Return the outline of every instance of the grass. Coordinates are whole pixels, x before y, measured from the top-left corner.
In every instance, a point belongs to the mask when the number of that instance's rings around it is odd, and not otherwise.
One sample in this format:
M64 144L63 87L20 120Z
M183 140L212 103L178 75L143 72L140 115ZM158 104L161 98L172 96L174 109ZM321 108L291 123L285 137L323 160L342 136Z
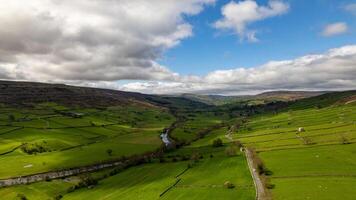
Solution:
M174 117L169 114L167 110L154 107L133 107L129 106L125 107L110 107L106 109L69 108L51 103L38 105L34 108L27 108L19 109L11 107L1 107L0 122L4 126L0 126L0 153L5 154L0 156L0 178L20 176L72 167L76 167L136 154L140 154L158 149L161 145L161 141L159 135L163 128L168 126L174 121ZM41 153L34 155L28 155L19 148L13 151L11 150L23 144L34 145L39 145L45 148L47 152ZM67 115L68 112L80 113L84 115L79 118L72 117ZM107 149L112 149L113 153L110 157L106 152ZM28 168L23 167L31 164L33 167ZM15 116L10 121L9 115Z
M42 182L34 183L30 185L21 185L5 188L0 189L0 193L1 199L18 199L16 195L21 194L26 195L27 199L34 200L41 200L54 199L54 197L66 192L67 188L75 184L76 181L67 182L63 180L59 179L61 180L54 180L50 182Z
M356 192L353 187L356 182L354 177L325 177L327 178L319 177L307 177L303 178L297 178L277 179L273 179L272 183L276 185L273 194L274 199L277 200L291 199L295 200L314 199L332 200L337 199L349 200L353 200L356 196Z
M182 180L175 186L161 197L161 199L209 199L220 198L229 199L239 197L246 199L254 199L254 187L244 157L240 156L231 157L227 158L221 155L216 154L212 159L208 157L201 160L190 169L178 177ZM160 194L170 186L176 182L176 176L186 169L187 165L187 161L185 162L155 163L131 168L119 174L100 181L98 186L92 189L83 189L64 195L64 199L71 200L87 198L90 199L158 199ZM224 182L228 180L235 184L237 188L231 189L227 189L223 187Z
M320 103L323 108L314 108L308 99L300 102L309 102L304 105L299 102L285 111L277 114L263 114L250 118L248 122L238 132L234 134L234 139L239 140L247 146L255 148L266 166L272 173L269 178L275 187L271 190L273 198L286 200L293 199L353 199L356 193L351 189L356 182L356 123L356 105L336 105L328 106L328 99ZM305 132L298 133L298 127L303 127ZM313 97L312 102L317 102ZM345 141L351 144L344 144Z
M187 120L181 125L173 131L171 135L175 138L182 141L190 142L196 138L199 133L200 132L205 130L208 129L213 126L221 123L227 120L229 116L221 115L215 115L214 113L208 112L206 113L193 113L195 114L189 113L187 114L188 116Z
M5 106L0 106L0 155L0 178L24 175L86 165L155 150L162 144L159 135L163 129L177 120L164 108L132 106L123 107L117 106L104 109L86 108L70 108L51 103L38 105L34 108L17 109ZM274 199L352 199L356 195L352 188L356 182L356 105L353 103L345 105L341 103L334 104L338 97L325 95L296 102L284 110L272 113L262 113L246 118L246 122L232 134L233 139L241 141L245 145L255 149L267 168L272 172L268 177L274 187L270 190ZM86 199L157 199L166 189L170 188L160 199L255 199L255 191L244 155L240 153L231 157L225 156L225 149L231 145L225 135L228 131L228 126L240 122L242 118L231 120L229 113L215 113L210 110L193 112L187 109L175 114L183 119L172 133L173 137L181 141L186 141L188 145L176 150L172 150L164 154L165 163L159 163L157 158L151 163L129 168L115 175L103 178L95 188L83 188L67 194L67 189L78 182L78 177L72 177L70 181L58 180L4 188L0 189L0 197L7 199L14 199L18 193L24 194L30 199L51 199L60 194L67 200ZM43 146L47 152L30 155L18 148L19 145ZM196 141L198 134L222 123L224 127L218 128ZM225 142L221 147L212 147L212 142L219 137ZM91 173L92 177L101 177L111 170L107 169L99 172ZM226 181L233 183L236 188L228 189L223 186ZM68 112L80 113L84 116L77 118L68 116ZM303 127L305 132L298 133L298 127ZM198 162L193 162L192 157L200 157ZM180 100L177 104L185 104L185 100ZM112 149L112 156L107 153L108 149ZM193 166L186 171L189 162ZM344 96L348 93L340 93L339 96Z
M37 128L31 125L8 135L3 135L9 142L16 143L22 142L43 144L43 140L52 151L34 155L28 155L20 150L1 156L0 162L5 164L0 166L0 177L5 178L12 174L17 175L23 175L82 165L99 161L118 158L124 155L138 154L155 149L161 142L158 136L163 127L159 127L160 123L155 125L139 126L126 123L110 125L105 124L114 123L112 119L101 117L102 121L94 120L99 126L87 126L86 122L94 121L93 117L88 121L87 117L72 120L79 120L80 127L74 127L68 128L70 120L65 117L52 117L50 121L50 129ZM189 146L171 152L166 155L166 160L171 161L172 155L186 155L190 157L193 153L198 153L204 157L190 169L180 176L181 181L161 198L164 199L207 199L223 197L228 199L238 197L245 199L254 199L255 192L245 159L242 154L232 157L227 157L224 152L227 145L217 148L212 147L212 140L218 137L223 138L228 128L224 127L213 131L202 139L194 142ZM0 195L7 195L6 197L12 198L19 193L24 194L30 199L51 199L60 194L66 199L157 199L161 193L177 181L176 176L186 170L187 166L191 161L185 161L147 164L130 168L116 175L100 180L98 185L91 189L83 188L67 194L66 190L76 182L59 180L48 182L43 182L0 189ZM222 119L205 117L200 114L191 118L189 123L183 124L191 130L200 130L205 129L204 123L211 125L220 124ZM223 188L224 181L231 181L236 187L232 189ZM109 147L113 152L110 157L106 152ZM29 164L33 164L31 168L23 168ZM60 151L69 147L76 147L68 150ZM95 114L98 119L100 114ZM48 184L48 189L43 187ZM59 188L54 191L55 186Z
M217 157L205 159L195 167L188 171L181 177L182 179L173 190L167 193L166 199L216 199L220 198L225 199L232 199L236 198L249 199L254 199L254 188L247 166L244 156L231 157L227 158L223 156ZM223 187L224 181L231 181L236 187L232 189L227 189Z

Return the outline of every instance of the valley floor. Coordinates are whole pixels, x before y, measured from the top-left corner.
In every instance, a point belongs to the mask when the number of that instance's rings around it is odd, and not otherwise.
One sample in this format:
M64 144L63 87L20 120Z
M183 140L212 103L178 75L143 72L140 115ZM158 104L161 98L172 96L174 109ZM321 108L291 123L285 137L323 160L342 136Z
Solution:
M333 104L329 106L319 106L293 107L277 112L265 112L248 117L228 118L227 114L202 112L188 113L172 133L172 137L185 144L179 148L165 152L162 156L128 168L112 168L90 173L61 179L44 181L26 185L19 185L0 189L0 199L20 199L22 194L28 199L63 199L67 200L86 199L181 199L236 199L251 200L255 199L255 188L244 153L236 149L239 143L255 152L253 156L257 164L254 168L259 174L265 188L271 198L278 200L327 199L353 200L356 196L356 131L356 102L345 104ZM83 165L153 151L162 145L158 134L176 120L169 112L151 108L134 109L129 111L125 108L111 108L105 111L94 110L79 110L86 115L77 119L61 116L55 116L51 109L39 109L40 113L27 117L25 113L3 108L4 114L0 114L0 179ZM8 123L8 113L15 113L17 119L31 118L30 121ZM97 180L97 184L77 187L87 177ZM30 148L45 148L44 152L29 154L23 146ZM213 147L213 142L221 138L224 144ZM51 118L40 119L41 114ZM235 187L228 188L228 182ZM69 127L75 122L75 127Z

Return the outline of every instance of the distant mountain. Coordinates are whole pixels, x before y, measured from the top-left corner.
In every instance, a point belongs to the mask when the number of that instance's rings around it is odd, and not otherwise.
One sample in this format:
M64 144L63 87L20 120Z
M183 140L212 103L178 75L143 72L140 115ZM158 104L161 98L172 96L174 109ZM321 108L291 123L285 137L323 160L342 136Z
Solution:
M176 95L150 95L132 92L127 92L115 90L84 87L71 86L62 84L53 84L33 82L5 81L0 81L0 104L23 105L30 105L43 102L53 102L65 105L73 106L96 107L103 107L119 105L155 106L172 108L203 109L213 105L220 105L236 103L255 104L267 103L273 101L292 101L321 95L329 92L321 91L316 92L300 91L277 91L267 92L255 95L233 96L209 95L186 94Z
M232 103L242 102L254 104L264 103L272 101L290 101L305 98L317 96L328 92L325 91L289 91L274 91L270 92L265 92L260 94L254 95L229 96L215 95L204 95L190 94L188 93L179 95L177 96L182 97L196 101L199 101L206 104L211 105L220 105Z
M329 92L325 91L273 91L271 92L266 92L253 96L258 99L263 99L267 100L267 99L287 101L294 100L311 97L321 95Z

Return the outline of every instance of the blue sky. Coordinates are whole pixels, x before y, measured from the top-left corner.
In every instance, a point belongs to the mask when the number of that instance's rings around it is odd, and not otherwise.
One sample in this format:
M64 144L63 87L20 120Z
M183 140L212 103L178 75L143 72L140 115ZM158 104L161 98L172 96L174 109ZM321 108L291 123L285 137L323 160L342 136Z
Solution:
M190 17L186 17L186 20L193 25L194 36L186 39L182 40L180 45L167 51L159 62L174 71L185 75L190 74L203 75L213 70L228 69L239 67L254 67L265 63L271 60L282 60L291 59L308 54L321 53L329 49L338 47L349 44L356 43L356 16L344 9L345 5L352 3L356 3L356 1L338 0L292 0L286 1L290 6L288 13L256 22L249 26L258 30L258 34L259 42L252 43L245 41L241 41L236 35L231 32L216 30L211 24L221 17L221 7L231 1L219 0L212 6L207 6L203 12L198 15ZM347 22L349 29L346 33L330 37L323 37L321 33L324 27L328 24L337 22ZM268 1L257 1L259 5L266 5Z

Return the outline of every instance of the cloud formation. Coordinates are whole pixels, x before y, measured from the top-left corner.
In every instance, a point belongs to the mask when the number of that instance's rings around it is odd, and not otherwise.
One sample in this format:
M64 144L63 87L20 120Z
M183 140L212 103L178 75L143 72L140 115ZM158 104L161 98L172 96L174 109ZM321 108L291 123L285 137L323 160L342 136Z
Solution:
M43 81L72 81L76 80L91 81L112 81L124 79L163 80L173 79L178 75L156 62L165 50L179 44L182 39L192 36L192 26L184 20L184 16L198 14L207 5L212 3L216 0L154 0L150 1L142 0L126 0L114 1L84 0L73 1L67 0L33 0L29 1L17 0L12 0L5 3L0 4L0 24L4 27L0 29L0 79L9 79Z
M0 79L65 83L75 85L118 89L148 93L180 93L193 92L205 94L231 94L250 93L268 90L285 89L343 89L356 88L356 46L347 46L330 50L324 54L314 55L309 55L291 60L269 62L263 65L250 68L236 68L229 70L216 70L202 76L187 76L178 74L161 65L157 61L166 50L177 45L184 39L193 35L193 27L185 20L185 16L196 15L202 11L204 7L215 2L215 0L122 0L118 1L82 0L73 1L67 0L34 0L28 1L12 0L0 5L0 22L4 28L0 29ZM256 1L246 0L237 3L233 1L224 6L223 11L224 18L219 20L215 24L216 28L232 29L242 38L252 41L256 40L255 31L250 29L249 25L254 22L288 12L289 5L282 1L270 0L267 6L257 5ZM329 28L329 35L335 34L339 28ZM117 80L131 80L131 82L121 85Z
M346 33L348 31L348 27L346 23L344 22L338 22L330 24L329 24L325 26L322 32L322 35L325 37L329 37Z
M277 61L271 61L263 65L251 68L237 68L229 70L218 70L201 77L180 77L181 81L169 82L134 82L123 85L120 89L148 93L182 93L191 92L205 94L245 94L273 90L285 89L290 90L318 90L341 89L356 89L356 45L351 45L329 50L323 54L308 55L291 60Z
M344 9L352 14L356 15L356 3L350 3L352 4L347 4L344 8Z
M257 5L256 1L248 0L238 2L232 1L224 6L221 11L222 12L223 18L215 22L214 25L215 28L225 30L231 30L241 38L239 39L255 42L259 40L256 37L256 30L249 30L248 25L254 22L262 20L268 18L280 15L287 13L289 9L289 5L279 0L270 0L267 6Z

